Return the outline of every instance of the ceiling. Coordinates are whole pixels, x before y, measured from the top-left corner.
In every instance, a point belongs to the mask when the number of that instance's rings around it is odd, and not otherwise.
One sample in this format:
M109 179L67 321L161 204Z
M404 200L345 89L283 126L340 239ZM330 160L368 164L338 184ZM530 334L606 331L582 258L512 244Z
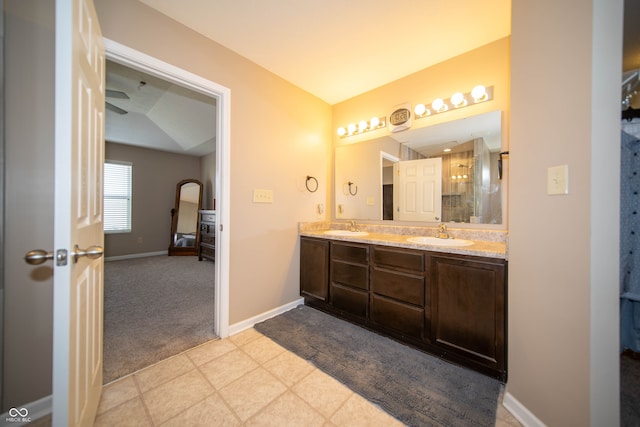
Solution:
M220 0L138 0L247 58L332 105L509 35L510 31L511 0L410 0L402 2L391 2L387 0L324 0L320 1L276 0L271 1L249 0L224 1Z
M107 105L105 127L105 137L107 141L196 156L201 156L215 151L216 118L215 99L182 87L111 61L107 61L106 72ZM112 111L120 108L120 113Z
M275 0L271 1L249 0L224 1L220 0L138 0L143 3L245 57L332 105L509 35L511 16L511 0L411 0L395 3L379 0L325 0L321 1ZM122 116L107 109L106 134L108 140L197 155L207 154L215 150L215 100L109 62L107 69L107 89L125 91L132 99L106 99L129 113ZM624 71L640 68L640 29L629 19L625 19ZM626 18L640 17L640 0L626 0Z

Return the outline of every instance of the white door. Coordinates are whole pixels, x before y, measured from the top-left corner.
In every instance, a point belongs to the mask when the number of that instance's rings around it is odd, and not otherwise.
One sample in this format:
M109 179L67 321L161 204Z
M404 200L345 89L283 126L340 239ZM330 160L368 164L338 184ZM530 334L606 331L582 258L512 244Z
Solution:
M406 221L440 221L442 205L442 158L437 158L394 162L394 189L397 189L397 198L394 194L394 210L396 214L395 219Z
M67 264L54 267L53 362L53 426L89 426L93 424L102 389L103 269L102 249L103 241L102 210L103 197L104 129L104 72L105 60L100 29L92 0L56 0L55 104L54 241L55 250L68 250Z

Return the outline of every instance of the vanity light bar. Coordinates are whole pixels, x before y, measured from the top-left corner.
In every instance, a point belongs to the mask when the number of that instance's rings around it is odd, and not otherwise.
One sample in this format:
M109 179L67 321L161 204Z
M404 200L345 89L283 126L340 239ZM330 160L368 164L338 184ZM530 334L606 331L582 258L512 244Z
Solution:
M369 121L363 120L358 123L359 124L352 123L344 127L339 127L337 130L338 135L342 138L360 134L370 131L386 127L386 117L382 116L383 117L372 117Z
M451 97L447 99L437 98L429 104L417 104L414 109L415 118L417 119L445 112L488 101L493 99L493 86L486 87L482 85L476 85L471 91L466 93L458 92L454 93Z

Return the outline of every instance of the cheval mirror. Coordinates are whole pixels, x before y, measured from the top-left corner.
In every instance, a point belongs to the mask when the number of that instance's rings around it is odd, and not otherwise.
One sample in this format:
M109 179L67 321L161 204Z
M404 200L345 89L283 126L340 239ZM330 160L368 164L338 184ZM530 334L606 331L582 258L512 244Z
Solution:
M199 242L198 223L198 213L201 208L202 196L202 183L194 179L186 179L179 182L176 187L175 207L171 211L172 218L171 223L171 242L168 251L169 256L181 255L184 256L197 255Z

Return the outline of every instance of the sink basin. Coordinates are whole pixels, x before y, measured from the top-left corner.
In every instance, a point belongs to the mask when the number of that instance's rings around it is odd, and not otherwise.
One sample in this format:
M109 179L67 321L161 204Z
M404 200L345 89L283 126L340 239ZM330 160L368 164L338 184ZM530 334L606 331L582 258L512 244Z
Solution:
M407 239L408 242L429 245L437 246L458 247L468 246L473 244L473 241L461 239L444 239L433 237L426 237L423 236L419 237L412 237Z
M369 233L365 231L360 231L338 230L328 230L323 232L325 233L323 234L334 236L367 236Z

